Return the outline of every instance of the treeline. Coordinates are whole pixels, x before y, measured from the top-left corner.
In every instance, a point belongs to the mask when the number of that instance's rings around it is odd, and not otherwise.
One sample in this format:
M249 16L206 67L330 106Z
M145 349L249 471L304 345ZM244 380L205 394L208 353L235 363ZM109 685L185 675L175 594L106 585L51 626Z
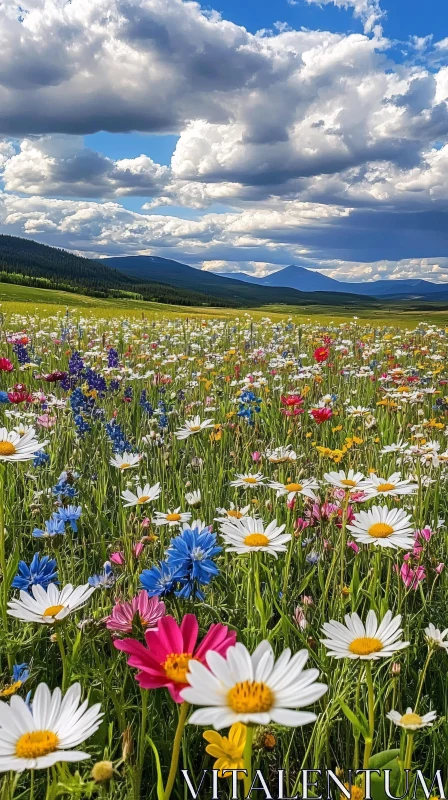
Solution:
M0 282L31 286L83 294L94 297L103 298L110 297L141 300L186 306L210 305L210 298L200 292L177 287L155 281L147 281L126 275L103 263L71 254L66 251L17 237L0 235ZM238 304L229 299L215 298L212 305L223 307L233 307Z

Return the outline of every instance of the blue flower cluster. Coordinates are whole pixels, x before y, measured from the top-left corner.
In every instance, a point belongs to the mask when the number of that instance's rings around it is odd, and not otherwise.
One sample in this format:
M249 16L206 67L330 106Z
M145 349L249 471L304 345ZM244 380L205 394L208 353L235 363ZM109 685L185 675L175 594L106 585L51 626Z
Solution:
M251 391L247 390L243 390L240 395L239 400L239 409L237 413L238 417L245 419L248 425L254 426L255 422L255 414L260 412L262 399L258 397Z
M112 449L114 453L133 452L135 448L133 446L128 440L121 426L114 420L112 420L106 424L106 432L112 444Z
M217 543L216 534L210 531L208 527L201 529L196 527L185 529L178 535L172 539L166 553L166 559L150 569L143 571L140 576L141 585L147 592L149 596L157 596L162 597L173 592L179 597L188 599L192 597L204 601L204 594L203 590L218 573L218 569L213 559L222 549Z
M42 466L50 461L50 456L42 450L38 451L37 451L34 457L33 461L33 465L34 467L38 467Z
M85 379L88 385L90 391L94 390L99 394L97 395L103 396L107 389L107 385L104 376L90 368L85 371Z
M13 346L13 351L15 352L18 362L23 365L30 362L30 357L27 350L25 346L19 343L15 343Z
M64 471L59 477L56 485L52 489L52 493L57 496L60 503L63 497L71 499L77 495L77 491L73 483L74 479L78 477L77 473L68 473Z
M117 368L119 365L119 356L117 350L111 347L110 347L108 351L108 367L111 368Z
M73 532L77 533L78 529L77 524L82 512L82 506L70 505L66 507L62 506L44 523L44 529L35 528L32 533L33 537L38 538L51 538L60 535L65 535L65 525L68 524Z
M147 393L146 389L143 389L140 395L139 404L142 408L148 415L150 417L152 417L154 413L154 410L150 402L147 398Z
M57 567L56 560L46 556L41 557L36 552L29 566L23 561L20 561L18 565L18 572L14 578L12 583L12 587L31 593L31 587L37 585L42 586L45 590L52 583L58 583L57 578Z

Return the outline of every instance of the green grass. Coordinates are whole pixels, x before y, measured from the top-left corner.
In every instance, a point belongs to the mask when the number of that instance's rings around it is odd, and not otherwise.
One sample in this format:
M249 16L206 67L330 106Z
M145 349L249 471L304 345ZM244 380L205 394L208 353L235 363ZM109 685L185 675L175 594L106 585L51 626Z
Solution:
M82 314L86 312L95 316L108 318L118 316L157 318L161 316L186 318L211 317L222 319L240 317L246 313L245 309L231 309L207 307L189 307L133 300L115 299L101 299L55 290L51 290L8 284L0 284L0 311L6 314L30 314L30 305L35 306L35 312L42 317L69 309ZM311 320L317 320L322 324L353 321L354 316L382 325L394 324L400 327L411 327L422 322L426 322L439 325L448 325L448 309L444 311L434 310L411 311L398 305L384 311L361 307L354 312L343 308L318 305L301 309L296 306L270 305L255 309L247 309L248 313L256 320L268 315L274 319L280 319L290 315L296 322Z

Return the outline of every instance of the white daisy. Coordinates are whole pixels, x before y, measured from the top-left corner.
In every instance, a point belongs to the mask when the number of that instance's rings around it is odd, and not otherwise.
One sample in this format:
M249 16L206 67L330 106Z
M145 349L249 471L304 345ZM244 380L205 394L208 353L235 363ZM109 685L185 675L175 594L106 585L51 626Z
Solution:
M136 489L137 494L135 494L129 490L124 490L121 495L122 498L127 501L123 506L126 507L141 505L151 502L158 498L161 492L160 481L151 487L147 482L143 488L139 486Z
M401 474L398 472L391 474L387 479L379 477L373 473L371 473L368 480L371 485L365 490L369 495L368 499L378 495L390 496L395 497L395 496L412 494L419 490L418 484L412 483L411 478L407 479L401 480Z
M387 548L411 550L415 545L414 534L414 527L411 520L411 516L401 509L389 509L385 506L374 506L367 511L361 511L355 514L353 523L346 526L352 533L356 541L363 544L371 544Z
M41 442L37 441L34 427L29 427L23 435L16 431L12 431L8 432L6 428L0 428L0 461L27 461L33 459L36 453L48 444L48 440Z
M439 647L443 649L448 652L448 641L445 640L448 633L448 628L442 631L434 626L433 623L429 623L428 627L425 630L425 637L427 642L430 647Z
M347 414L352 417L356 418L357 417L361 417L369 415L372 411L368 408L360 406L354 407L356 406L349 406L347 409Z
M278 447L271 450L268 449L265 454L266 457L269 462L274 464L290 462L294 462L297 460L297 456L296 452L292 449L292 445Z
M230 482L230 486L237 487L256 488L265 485L264 481L266 480L265 476L261 473L252 474L250 473L242 473L244 474L237 473L237 478Z
M289 649L284 650L276 663L271 645L265 639L258 646L252 655L241 642L228 649L225 658L214 651L208 651L206 658L208 668L198 661L190 660L187 678L190 686L181 691L182 698L187 702L204 707L193 712L189 720L190 724L211 725L216 729L226 728L236 723L266 725L271 722L291 727L296 727L315 722L315 713L295 710L314 703L320 699L328 688L325 684L315 683L319 675L318 669L302 670L308 658L308 652L304 649L292 656Z
M389 445L385 445L380 451L380 455L386 455L392 453L403 452L409 447L409 443L400 440L396 443L393 443Z
M285 484L273 481L268 484L270 488L277 490L277 497L288 494L287 500L291 501L298 493L313 500L318 500L313 490L319 488L319 485L316 479L311 478L307 479L300 483L296 482L289 482Z
M191 435L201 432L203 430L214 426L214 421L210 419L201 420L199 414L192 419L185 421L183 426L179 430L175 431L175 435L178 440L182 440L187 438Z
M191 519L192 515L190 512L180 512L180 506L172 511L168 510L166 513L160 512L155 512L155 516L151 521L157 526L167 525L170 527L178 527L184 523L188 523Z
M37 687L31 709L20 696L16 695L11 698L10 703L0 702L0 772L14 771L21 772L27 769L46 769L60 762L74 762L84 760L90 757L88 753L72 750L95 733L98 729L103 715L100 711L100 703L89 707L86 700L80 706L81 688L79 683L73 684L63 697L60 689L56 688L52 693L44 682Z
M71 584L67 584L63 589L59 590L55 584L49 584L47 591L40 585L31 586L32 595L22 589L20 592L20 599L14 599L8 603L9 609L8 614L25 622L31 622L51 624L62 620L71 613L85 605L95 589L87 584L74 588Z
M348 492L353 493L367 490L370 486L370 481L360 472L356 472L352 469L349 469L347 473L341 469L337 472L333 471L329 473L325 473L324 477L327 482L335 487L343 489Z
M250 508L250 504L247 505L239 509L232 501L228 509L222 508L216 508L217 513L220 515L219 519L215 521L220 521L223 519L240 519L246 516Z
M185 493L185 499L188 505L193 507L197 507L201 505L201 493L200 489L191 492Z
M375 612L370 609L365 626L356 613L345 615L345 624L333 620L323 625L323 632L327 638L320 641L328 648L328 655L338 658L345 658L367 660L374 660L391 657L394 653L408 646L409 642L399 641L403 630L399 627L401 622L401 615L392 618L392 612L388 610L379 625Z
M414 731L418 730L424 727L431 726L434 722L437 716L436 711L431 711L422 716L412 711L412 708L408 707L404 715L401 715L398 711L392 710L386 714L387 718L393 722L394 724L407 730Z
M135 454L124 452L120 455L116 454L110 459L109 463L119 469L124 470L137 466L143 457L141 454Z
M285 524L278 526L276 520L271 521L265 529L263 520L251 517L245 517L238 520L219 520L221 534L227 546L227 551L242 554L259 551L267 552L277 558L277 553L286 551L286 543L291 540L291 534L284 534Z

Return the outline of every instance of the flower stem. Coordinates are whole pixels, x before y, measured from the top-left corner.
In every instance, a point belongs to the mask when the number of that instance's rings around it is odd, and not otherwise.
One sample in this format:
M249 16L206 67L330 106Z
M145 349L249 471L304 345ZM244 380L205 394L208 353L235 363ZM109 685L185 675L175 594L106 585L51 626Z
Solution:
M67 658L62 637L60 628L57 625L55 628L55 634L59 648L61 657L62 665L62 692L65 692L67 687L68 674L67 673Z
M176 778L183 732L189 708L189 703L183 702L180 709L179 719L173 744L172 756L169 774L164 793L164 800L169 800L174 784Z
M367 769L369 765L369 761L372 749L374 733L374 689L370 661L366 661L366 680L368 691L368 713L369 737L366 738L364 754L363 768Z
M6 558L5 537L4 495L4 466L0 463L0 569L2 576L1 609L2 618L5 640L7 642L8 624L7 605L8 601L7 562ZM8 654L8 661L9 669L12 669L12 658Z
M244 777L244 794L246 798L249 793L252 782L252 750L254 730L253 726L247 725L246 741L243 754L244 764L244 768L248 773Z

